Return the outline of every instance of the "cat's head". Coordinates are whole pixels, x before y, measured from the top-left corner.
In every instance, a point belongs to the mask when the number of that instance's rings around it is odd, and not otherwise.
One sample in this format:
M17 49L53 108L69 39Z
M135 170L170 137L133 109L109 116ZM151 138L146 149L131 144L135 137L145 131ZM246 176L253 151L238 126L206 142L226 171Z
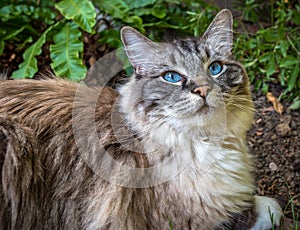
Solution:
M230 10L222 10L217 15L202 37L175 41L171 43L157 43L153 42L135 30L129 27L124 27L121 32L122 40L128 57L136 72L128 84L121 89L123 110L127 111L131 120L156 123L160 125L168 125L178 129L183 129L189 126L205 127L209 124L226 122L229 128L245 130L249 128L252 117L253 107L250 94L247 75L241 64L233 60L231 52L233 43L232 16Z

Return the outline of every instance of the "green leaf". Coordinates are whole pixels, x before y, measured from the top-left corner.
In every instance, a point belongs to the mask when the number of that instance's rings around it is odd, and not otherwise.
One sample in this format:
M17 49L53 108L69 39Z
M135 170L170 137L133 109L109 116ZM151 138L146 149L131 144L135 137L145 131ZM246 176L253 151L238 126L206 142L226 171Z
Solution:
M50 45L50 56L52 60L51 66L57 76L66 77L71 80L76 81L82 80L86 74L86 68L83 63L79 56L80 56L80 52L83 52L83 43L81 40L82 36L82 32L81 32L76 24L72 22L68 22L70 23L65 24L63 28L53 37L54 44Z
M261 88L263 82L260 80L259 80L255 82L255 89L257 90Z
M295 66L296 67L292 69L290 77L288 81L288 91L292 91L296 86L296 82L297 78L300 78L299 73L299 64Z
M152 9L150 8L143 8L141 9L134 9L132 12L133 15L137 16L144 17L148 15L151 15L152 13Z
M279 66L280 68L293 66L294 65L298 63L298 59L296 57L289 55L282 59L282 61L281 61Z
M256 39L251 39L249 42L249 47L252 49L258 48L257 47L259 43L259 41L258 43Z
M13 72L12 77L12 78L16 79L29 78L33 78L34 74L38 71L37 65L37 61L35 57L35 56L40 55L42 51L42 47L46 40L46 36L48 32L52 27L50 27L50 28L46 30L36 42L26 49L23 55L23 57L24 61L19 65L19 69Z
M282 40L280 43L280 47L281 53L283 57L286 57L287 51L289 47L289 42L285 40Z
M0 17L2 22L5 22L10 21L16 19L21 20L23 24L20 25L24 25L27 22L31 22L36 19L41 20L42 19L45 23L49 24L53 24L56 16L56 14L50 10L49 11L49 6L46 8L42 8L33 3L21 4L13 3L15 4L10 4L2 7L0 10ZM53 4L50 3L51 7Z
M262 87L261 85L263 93L265 93L266 94L269 90L269 85L264 82L263 81Z
M35 57L36 56L40 54L41 54L42 50L41 48L42 46L45 42L46 38L46 34L44 33L41 37L24 52L23 57L24 61L19 65L19 69L13 72L12 77L12 78L17 79L28 78L32 78L34 75L38 70L37 65L37 61Z
M300 109L300 99L298 98L297 100L297 97L289 107L289 109L293 110L297 110Z
M272 55L273 54L268 52L264 54L259 58L259 62L266 62L270 60Z
M5 47L5 42L3 41L10 39L14 37L23 31L25 27L23 26L20 28L0 28L0 55L2 54Z
M123 63L123 68L125 71L127 76L132 76L132 75L134 72L134 70L126 54L125 55L125 50L122 48L118 49L117 48L116 54L117 58Z
M284 26L280 26L277 30L278 36L279 36L279 40L281 40L285 39L285 31Z
M286 84L286 78L285 75L286 77L286 72L289 70L285 68L281 68L279 74L279 78L281 86L285 86Z
M152 12L151 12L153 16L157 17L155 18L163 19L167 14L167 9L165 8L158 8L154 7L152 10Z
M136 27L142 32L144 32L143 23L142 17L141 19L139 16L131 16L133 17L129 17L124 20L126 22L130 23L134 23L135 27Z
M28 14L29 16L31 11L29 6L24 4L16 5L11 4L5 6L0 9L0 13L1 21L4 22L17 18L22 18L24 21L28 21L29 19ZM26 12L27 12L27 14L23 13Z
M259 31L261 32L261 36L266 40L266 42L272 43L277 41L279 40L279 36L273 27L270 27L270 28L263 30Z
M182 26L172 25L165 21L159 21L157 22L151 23L147 23L142 26L147 27L151 27L164 28L168 28L180 30L184 30L189 28L189 26Z
M122 44L120 37L120 31L118 30L104 30L100 33L100 37L99 42L102 43L108 44L112 47L115 48L119 48L123 45Z
M16 50L19 51L23 49L27 44L32 42L33 40L31 36L28 36L30 37L26 37L28 38L24 40L21 44L17 46Z
M142 25L144 23L143 22L142 18L136 15L133 15L132 12L130 14L130 10L131 8L122 0L95 0L99 5L100 8L105 12L110 15L114 18L119 19L126 23L133 23L135 27L142 31L143 33L144 29Z
M20 27L22 28L12 28L14 27L9 28L5 27L7 28L0 28L1 40L6 40L10 39L14 37L20 33L24 30L25 26Z
M258 60L259 59L255 59L251 61L244 64L244 67L247 68L252 66L256 64Z
M299 9L297 13L297 11L294 11L292 20L296 25L300 25L300 14L298 13L299 11Z
M89 33L93 32L92 26L93 28L96 22L96 12L94 7L91 1L85 0L64 0L56 4L55 3L55 8L60 11L61 14L67 19L71 19L82 29Z
M128 16L127 12L131 9L129 7L124 1L120 0L98 0L94 1L97 2L102 10L110 15L114 18L125 20Z
M44 32L37 41L27 48L22 56L24 61L19 65L19 69L13 72L12 77L12 78L16 79L29 78L33 78L34 74L38 71L37 65L37 61L35 57L36 56L41 54L43 45L46 41L46 37L49 31L56 28L56 27L60 26L60 22L59 22L51 26L45 31Z
M275 61L273 53L271 56L270 54L270 57L266 66L266 73L267 77L268 77L275 73L276 69Z
M135 0L124 0L124 1L129 7L131 9L141 8L155 3L158 0L137 0L139 1Z
M2 54L5 47L5 42L2 40L0 40L0 56Z

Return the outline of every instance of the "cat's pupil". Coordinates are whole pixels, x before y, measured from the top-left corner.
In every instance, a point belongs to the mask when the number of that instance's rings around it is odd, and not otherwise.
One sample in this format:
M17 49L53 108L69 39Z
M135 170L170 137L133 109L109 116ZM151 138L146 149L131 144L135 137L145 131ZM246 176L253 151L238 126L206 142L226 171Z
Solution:
M165 73L163 77L163 79L167 81L168 82L172 83L176 83L182 81L183 77L179 74L175 72L167 72L169 73Z
M220 73L222 70L222 66L217 62L212 63L209 67L209 69L212 75L216 75Z

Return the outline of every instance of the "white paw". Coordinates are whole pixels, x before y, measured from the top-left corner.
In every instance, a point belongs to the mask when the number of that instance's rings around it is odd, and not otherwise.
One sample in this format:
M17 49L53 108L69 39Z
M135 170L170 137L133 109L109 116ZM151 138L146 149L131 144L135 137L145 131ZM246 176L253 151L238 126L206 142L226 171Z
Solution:
M281 208L275 199L263 196L255 196L255 209L258 215L255 224L251 229L252 230L267 230L272 229L273 226L279 226L280 224L281 217L283 217L283 213Z

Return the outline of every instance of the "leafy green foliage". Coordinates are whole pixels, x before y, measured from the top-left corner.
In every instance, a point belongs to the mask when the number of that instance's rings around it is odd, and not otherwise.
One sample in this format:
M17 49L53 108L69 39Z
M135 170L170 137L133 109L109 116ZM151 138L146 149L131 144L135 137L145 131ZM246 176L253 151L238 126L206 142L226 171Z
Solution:
M99 42L108 44L112 47L118 48L122 45L120 39L120 28L125 25L129 25L144 33L151 39L156 41L172 39L174 34L173 30L182 37L189 35L200 36L209 24L218 10L217 6L210 5L202 0L142 0L138 1L132 0L95 0L91 1L83 0L37 1L29 0L25 2L21 0L3 0L0 4L0 56L6 45L13 43L17 50L25 49L23 56L24 61L19 65L19 69L12 74L13 78L32 78L38 70L36 57L41 54L43 46L47 42L54 42L50 47L51 66L57 75L77 81L85 77L86 67L82 64L83 41L83 31L94 34L94 27L96 23L96 15L94 5L100 10L98 18L100 25L98 31L100 37ZM285 0L267 2L260 0L249 0L243 1L235 0L243 13L241 19L240 27L244 28L245 32L237 35L234 51L236 59L241 60L247 69L250 79L257 89L262 88L264 92L268 92L270 83L281 84L285 89L281 96L294 100L290 109L300 109L300 69L299 65L300 45L299 37L300 19L300 6L295 0L283 1ZM251 22L258 29L255 33L245 30ZM104 21L106 26L101 25L101 21Z
M82 60L81 62L80 54L83 50L83 44L81 40L81 32L78 27L74 22L68 22L58 33L53 36L54 44L50 45L50 50L52 62L51 66L55 73L59 76L67 76L71 80L78 81L84 78L86 73L86 67L82 65Z
M299 38L300 26L300 19L299 15L300 11L300 5L296 3L293 9L288 2L282 1L277 1L272 7L270 18L271 25L267 27L260 25L261 27L255 34L243 33L237 37L237 41L235 45L235 52L237 59L241 60L245 66L247 70L251 80L255 85L256 89L262 88L265 93L269 90L269 83L281 84L285 89L281 96L293 99L295 104L290 108L294 109L298 109L298 106L300 94L300 72L299 68L300 58L300 42ZM251 16L250 12L255 12L258 3L254 0L246 1L247 8L244 11L245 17L248 21L252 21L254 22L258 20L258 15L255 16ZM250 3L253 3L253 9L250 8Z
M47 33L53 28L51 26L49 29L44 32L38 40L34 43L24 52L23 57L24 61L19 65L19 69L13 72L12 78L17 79L25 78L23 77L26 76L31 79L38 70L37 65L37 61L35 57L36 56L41 54L42 50L42 46L45 42Z
M76 24L89 33L93 32L92 28L95 24L96 22L95 18L96 16L96 12L94 8L92 3L88 1L76 0L64 0L54 5L56 9L58 9L65 18L73 20Z
M128 11L130 10L129 6L122 0L115 0L111 1L107 0L98 0L97 2L102 10L103 10L108 13L115 19L121 19L124 21L126 20Z
M34 5L30 3L24 5L20 0L20 3L15 3L12 1L4 1L0 3L0 19L1 23L0 32L0 56L4 49L5 45L8 40L12 41L17 44L22 41L28 39L28 37L34 37L38 39L39 32L34 28L34 24L41 24L40 18L43 18L43 23L49 25L54 24L55 14L50 12L43 8Z
M41 54L43 45L48 41L54 40L55 44L50 46L50 54L52 61L51 67L57 75L68 78L72 80L79 81L85 77L86 69L82 61L80 54L83 50L83 30L89 33L93 33L93 28L96 22L96 12L92 2L85 0L81 1L77 0L63 0L56 3L53 1L42 1L39 3L30 0L25 3L21 0L5 0L0 3L0 19L1 23L0 34L0 56L4 49L6 44L13 43L18 49L22 49L26 48L23 54L24 61L19 65L19 69L13 72L12 78L32 78L38 70L36 56ZM63 17L59 16L57 11L53 11L55 7Z
M15 37L25 29L25 26L20 27L22 28L10 28L12 27L4 28L5 27L0 28L0 46L0 54L2 54L5 46L5 40L7 40L11 39Z
M203 33L215 14L218 10L218 8L210 5L201 0L196 1L194 0L185 0L181 1L175 0L144 0L140 1L126 0L94 0L95 4L101 9L101 11L111 16L113 20L111 22L112 31L118 31L122 25L126 24L136 28L143 33L147 32L147 36L154 40L160 39L163 37L168 38L168 33L172 33L172 30L178 30L183 36L188 35L193 35L198 36ZM117 32L102 32L100 41L110 44L113 48L117 48L122 44L114 36Z

